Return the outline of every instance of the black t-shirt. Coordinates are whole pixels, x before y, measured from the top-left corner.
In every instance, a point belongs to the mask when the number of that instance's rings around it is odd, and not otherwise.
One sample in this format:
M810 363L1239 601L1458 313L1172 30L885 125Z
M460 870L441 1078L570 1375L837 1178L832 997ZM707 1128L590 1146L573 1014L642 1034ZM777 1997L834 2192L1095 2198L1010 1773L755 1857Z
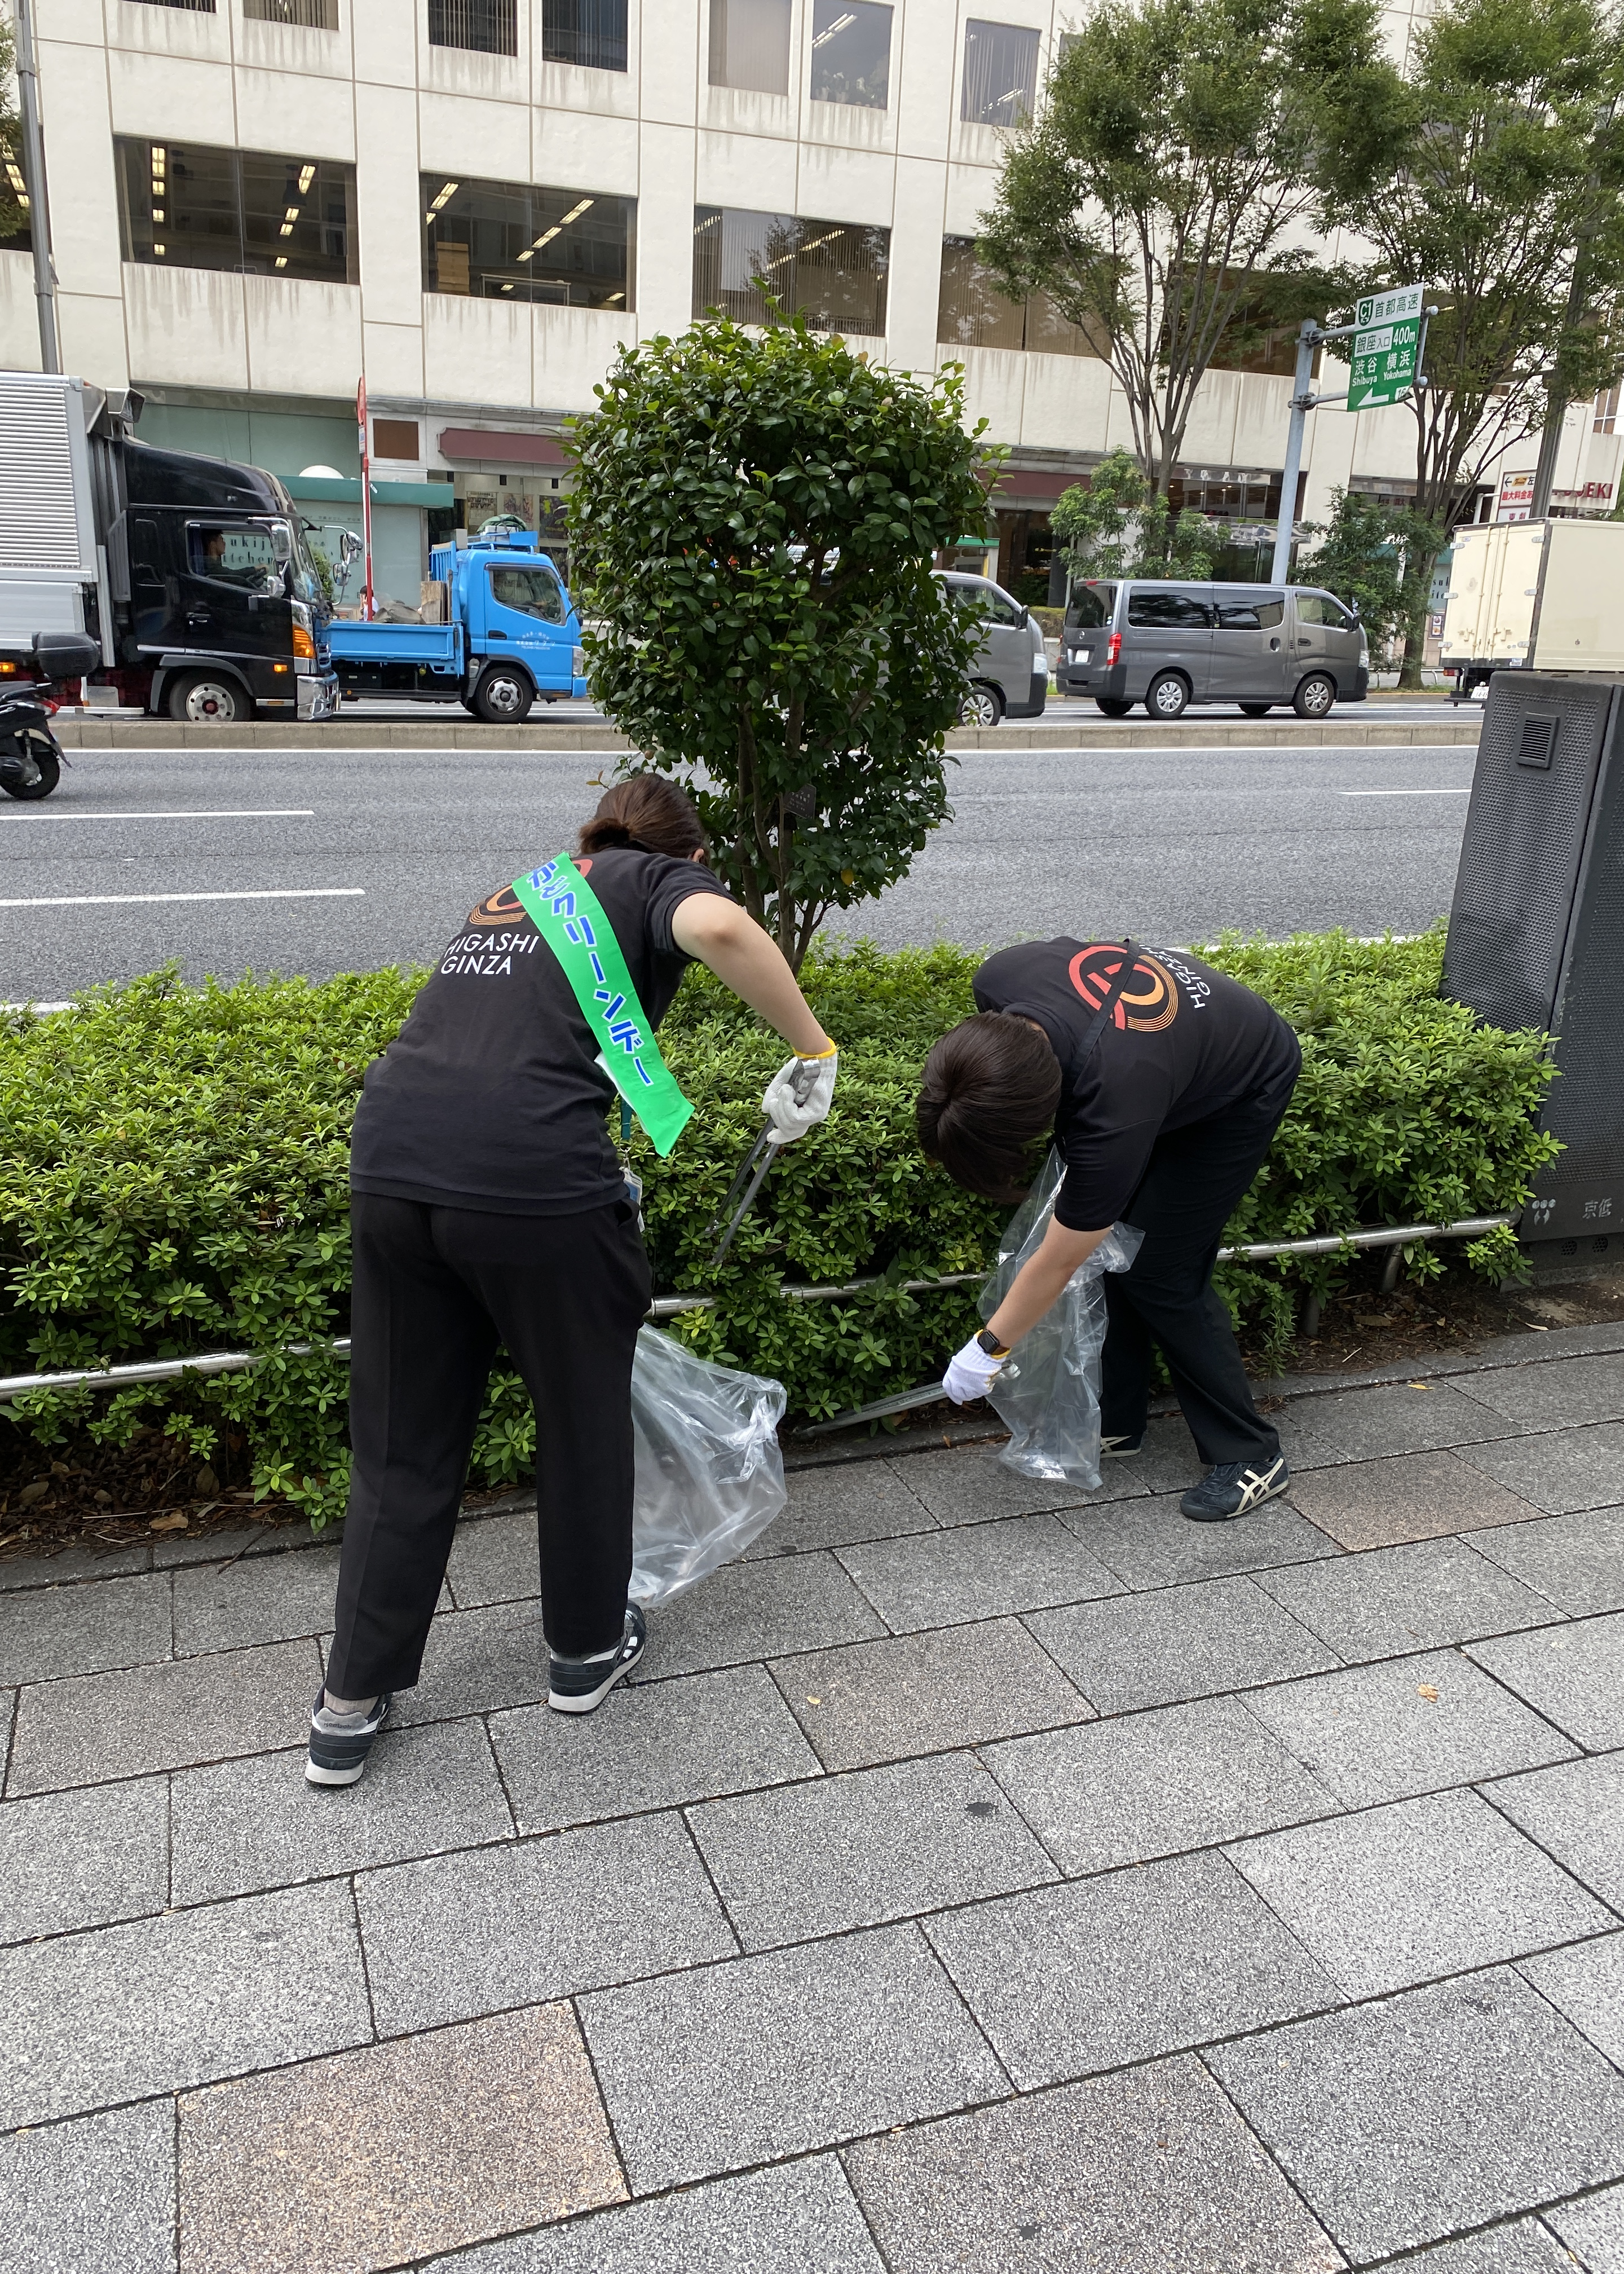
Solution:
M367 1072L352 1136L351 1186L359 1192L491 1212L541 1216L582 1212L622 1198L624 1188L605 1116L617 1093L596 1062L598 1049L561 967L509 886L501 887L474 908L418 995L400 1035ZM695 892L726 893L725 886L702 863L616 847L576 862L607 915L644 1013L656 1028L669 1008L690 960L674 945L671 922L680 902Z
M973 989L978 1009L1027 1016L1043 1028L1060 1061L1063 1080L1054 1134L1068 1167L1055 1215L1070 1230L1095 1230L1120 1220L1145 1172L1155 1138L1222 1111L1244 1097L1294 1077L1301 1054L1292 1028L1259 996L1186 953L1140 950L1130 980L1085 1062L1079 1063L1084 1038L1120 967L1122 944L1059 939L1014 945L992 956L977 972Z

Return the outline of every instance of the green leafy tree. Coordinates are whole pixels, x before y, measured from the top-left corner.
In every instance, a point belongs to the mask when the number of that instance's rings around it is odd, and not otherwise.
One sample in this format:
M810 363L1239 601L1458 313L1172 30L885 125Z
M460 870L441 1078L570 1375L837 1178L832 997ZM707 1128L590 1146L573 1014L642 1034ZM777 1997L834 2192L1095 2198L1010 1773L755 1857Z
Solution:
M1313 210L1320 177L1357 173L1371 138L1371 116L1390 103L1391 69L1380 60L1373 0L1109 0L1092 12L1054 67L1038 117L1011 142L994 207L983 216L980 252L1011 297L1041 289L1063 315L1100 341L1126 400L1136 453L1155 493L1166 495L1202 376L1222 350L1252 347L1269 327L1315 312L1332 286L1293 240Z
M1186 508L1174 517L1166 497L1154 491L1133 455L1120 448L1110 454L1091 475L1088 487L1072 486L1062 493L1051 513L1051 530L1064 549L1071 575L1082 579L1163 575L1204 582L1211 577L1220 534L1202 516Z
M951 369L929 384L876 365L796 319L756 334L715 317L622 352L598 393L600 410L576 424L570 537L592 690L654 767L681 778L711 832L717 865L797 968L827 911L869 898L900 878L947 811L944 751L980 633L975 619L949 606L931 569L934 554L987 522L977 437L965 431L960 373Z
M1384 656L1404 634L1418 604L1425 610L1438 546L1435 525L1420 514L1383 507L1375 501L1338 489L1332 492L1332 512L1327 522L1304 524L1312 546L1297 563L1299 580L1327 589L1358 611L1374 653Z
M0 14L0 243L23 236L29 225L26 202L17 194L12 169L21 177L21 123L15 99L15 37L9 22Z
M1624 123L1619 115L1624 52L1618 20L1599 0L1455 0L1415 30L1406 77L1377 128L1385 153L1373 172L1331 165L1321 219L1354 227L1376 250L1369 282L1423 283L1441 312L1431 321L1425 359L1429 385L1410 400L1417 433L1415 511L1431 526L1433 559L1467 514L1486 471L1505 448L1544 425L1549 406L1593 391L1616 376L1624 348L1619 328L1624 291ZM1418 685L1430 561L1412 582L1406 625L1405 683Z

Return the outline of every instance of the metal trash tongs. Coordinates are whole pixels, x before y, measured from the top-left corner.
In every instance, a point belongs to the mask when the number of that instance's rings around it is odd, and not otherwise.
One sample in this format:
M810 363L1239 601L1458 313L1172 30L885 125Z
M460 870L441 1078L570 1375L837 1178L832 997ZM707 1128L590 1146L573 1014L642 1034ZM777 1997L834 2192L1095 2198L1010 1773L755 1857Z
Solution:
M754 1202L778 1150L792 1141L770 1124L759 1137L741 1165L715 1216L706 1228L708 1233L715 1231L731 1209L734 1209L710 1262L712 1270L723 1261L736 1232ZM791 1090L797 1104L804 1103L816 1081L817 1061L804 1061L791 1079Z

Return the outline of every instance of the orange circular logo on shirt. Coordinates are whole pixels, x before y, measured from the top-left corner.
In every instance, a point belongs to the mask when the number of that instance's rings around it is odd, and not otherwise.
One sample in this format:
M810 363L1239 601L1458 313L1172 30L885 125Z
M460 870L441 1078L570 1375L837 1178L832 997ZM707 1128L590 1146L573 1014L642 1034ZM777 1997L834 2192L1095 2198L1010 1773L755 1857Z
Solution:
M526 912L510 886L505 886L493 892L470 912L467 921L470 926L498 928L511 926L524 920Z
M1151 1033L1166 1029L1177 1015L1179 997L1170 975L1155 958L1142 953L1136 958L1130 978L1113 1007L1112 1022L1116 1029ZM1073 987L1091 1010L1098 1010L1104 1002L1120 968L1124 954L1120 947L1108 943L1087 945L1071 959L1068 971Z

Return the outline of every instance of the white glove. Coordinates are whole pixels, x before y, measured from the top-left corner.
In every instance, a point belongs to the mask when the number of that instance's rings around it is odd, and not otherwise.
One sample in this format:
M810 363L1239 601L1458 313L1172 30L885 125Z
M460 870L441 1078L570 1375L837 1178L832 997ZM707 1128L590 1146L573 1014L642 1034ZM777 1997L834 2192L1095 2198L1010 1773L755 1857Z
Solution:
M961 1405L985 1396L989 1384L1007 1360L1008 1352L989 1357L974 1336L953 1358L944 1373L944 1384L946 1396L951 1401Z
M814 1058L792 1057L775 1075L763 1096L763 1110L778 1144L791 1143L828 1116L838 1072L838 1055L832 1049L827 1056Z

